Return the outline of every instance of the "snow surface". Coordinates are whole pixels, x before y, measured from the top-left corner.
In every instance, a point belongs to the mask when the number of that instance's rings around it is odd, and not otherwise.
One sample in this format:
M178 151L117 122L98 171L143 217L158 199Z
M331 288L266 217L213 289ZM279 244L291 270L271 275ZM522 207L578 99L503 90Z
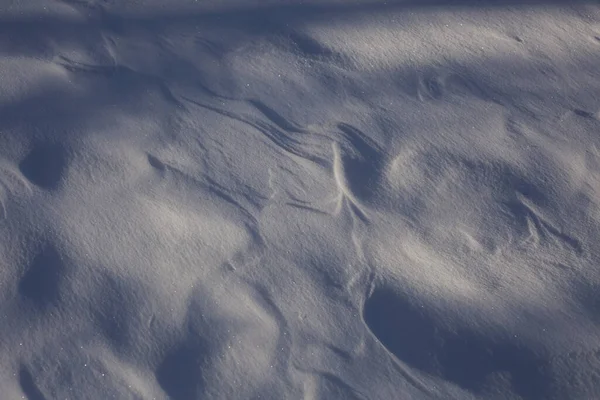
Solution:
M0 5L0 399L9 399L591 399L600 398L600 6L596 1L487 1L113 0L1 0Z

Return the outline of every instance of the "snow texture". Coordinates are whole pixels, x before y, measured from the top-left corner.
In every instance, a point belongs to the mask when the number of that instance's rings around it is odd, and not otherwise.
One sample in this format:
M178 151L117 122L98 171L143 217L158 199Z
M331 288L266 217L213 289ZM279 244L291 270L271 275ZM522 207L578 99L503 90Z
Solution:
M0 398L9 400L94 399L600 399L600 4L596 1L506 0L195 0L2 0L0 4Z

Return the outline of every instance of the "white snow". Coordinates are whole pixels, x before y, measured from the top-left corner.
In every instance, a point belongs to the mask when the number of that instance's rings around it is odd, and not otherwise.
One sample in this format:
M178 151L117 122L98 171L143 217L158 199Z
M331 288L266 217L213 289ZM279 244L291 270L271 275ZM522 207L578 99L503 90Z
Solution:
M0 381L1 399L568 399L600 399L600 5L593 1L427 0L286 1L146 0L4 0L0 6Z

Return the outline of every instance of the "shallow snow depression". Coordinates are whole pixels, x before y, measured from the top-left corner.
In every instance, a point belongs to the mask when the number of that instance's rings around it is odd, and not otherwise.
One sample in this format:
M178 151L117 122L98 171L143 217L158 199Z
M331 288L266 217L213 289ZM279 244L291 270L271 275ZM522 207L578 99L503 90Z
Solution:
M4 0L0 6L0 380L1 398L37 400L64 399L589 399L600 397L600 245L600 6L597 2L521 1L220 1Z

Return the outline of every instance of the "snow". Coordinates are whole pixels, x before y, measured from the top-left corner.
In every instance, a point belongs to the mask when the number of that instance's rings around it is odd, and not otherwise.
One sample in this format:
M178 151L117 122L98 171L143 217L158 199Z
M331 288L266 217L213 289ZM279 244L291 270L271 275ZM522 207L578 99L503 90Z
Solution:
M600 397L600 269L600 6L590 1L388 1L80 0L4 0L0 10L0 398L33 400L74 399L588 399Z

